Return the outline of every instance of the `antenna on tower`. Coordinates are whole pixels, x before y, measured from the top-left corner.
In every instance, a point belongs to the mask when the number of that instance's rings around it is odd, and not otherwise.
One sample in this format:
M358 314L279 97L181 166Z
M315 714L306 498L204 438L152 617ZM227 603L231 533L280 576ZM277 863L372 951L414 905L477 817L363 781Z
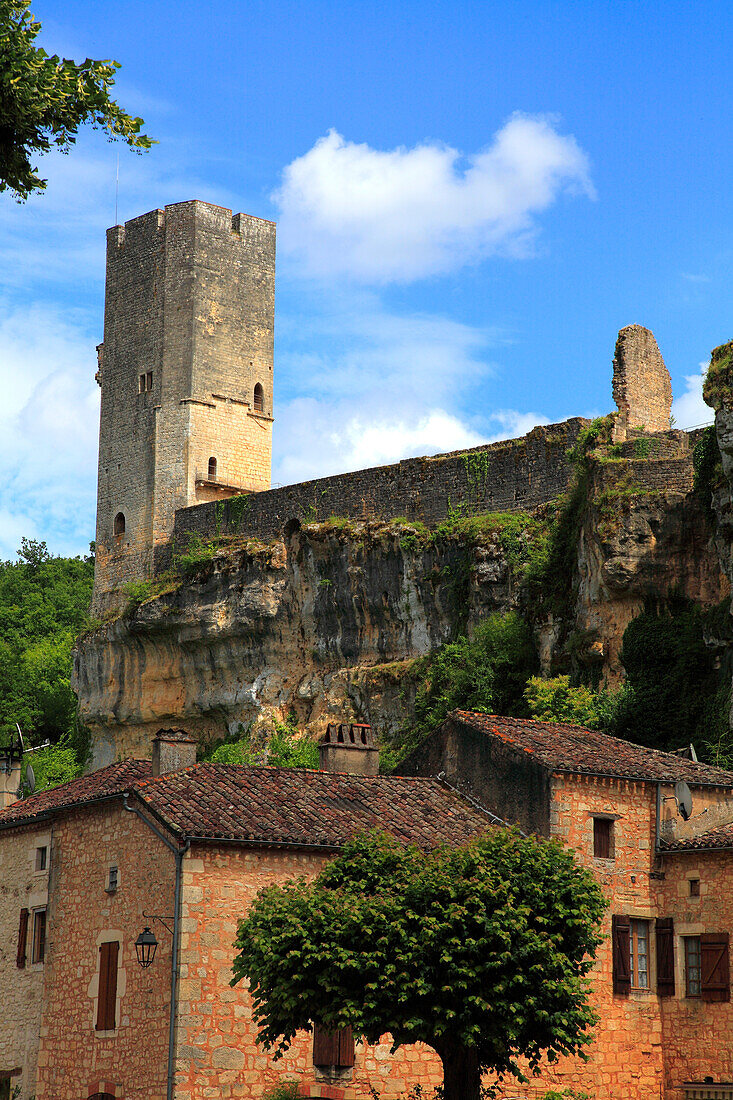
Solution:
M115 227L118 223L118 204L119 182L119 148L117 149L116 172L115 204Z

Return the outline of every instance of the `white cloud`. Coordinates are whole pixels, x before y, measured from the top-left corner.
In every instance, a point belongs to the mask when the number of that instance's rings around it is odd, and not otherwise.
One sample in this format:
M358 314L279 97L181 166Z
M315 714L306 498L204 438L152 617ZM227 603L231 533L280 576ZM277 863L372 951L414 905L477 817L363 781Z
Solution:
M345 276L368 283L405 281L453 270L497 252L525 253L535 231L535 215L549 207L564 190L593 195L588 159L572 135L560 135L549 118L515 114L495 135L491 146L464 162L456 149L436 143L384 151L348 141L333 129L284 170L282 185L273 197L280 208L279 237L281 248L299 266L302 274L321 277Z
M46 540L53 553L83 553L94 536L99 396L94 377L96 362L93 343L80 316L72 323L51 306L14 311L0 304L0 366L7 399L0 413L0 465L4 471L0 495L0 558L13 557L23 535Z
M673 401L672 410L676 428L685 429L711 423L715 417L713 411L702 399L702 388L708 363L700 363L701 370L699 374L685 376L686 389L684 393Z

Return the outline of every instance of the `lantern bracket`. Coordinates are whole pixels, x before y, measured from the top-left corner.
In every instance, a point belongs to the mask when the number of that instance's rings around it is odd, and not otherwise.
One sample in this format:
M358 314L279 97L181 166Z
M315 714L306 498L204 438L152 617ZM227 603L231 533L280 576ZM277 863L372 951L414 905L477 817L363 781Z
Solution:
M142 915L146 920L159 922L172 936L173 932L173 929L168 922L173 922L175 919L171 916L163 916L155 914L149 914L144 911L143 910Z

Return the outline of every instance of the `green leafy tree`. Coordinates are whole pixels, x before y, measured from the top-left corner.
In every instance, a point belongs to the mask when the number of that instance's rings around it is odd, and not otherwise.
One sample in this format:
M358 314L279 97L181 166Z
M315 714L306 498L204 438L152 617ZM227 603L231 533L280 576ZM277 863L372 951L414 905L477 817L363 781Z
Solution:
M80 64L51 55L34 43L42 27L29 11L30 0L0 0L0 192L9 189L21 202L34 192L45 189L47 181L41 178L32 162L36 156L46 153L54 146L67 153L74 143L80 126L86 124L107 130L111 140L119 138L137 150L149 149L153 142L140 131L144 120L127 115L110 96L118 62L87 59Z
M532 717L544 721L564 722L580 725L593 730L602 727L604 714L602 693L597 693L584 686L571 687L569 676L559 676L552 678L530 677L523 693Z
M262 766L318 768L320 764L319 750L315 742L300 733L293 721L286 723L275 723L275 728L266 745L258 748L253 746L248 731L237 740L219 744L206 758L216 763L231 764L243 766Z
M357 837L310 883L302 879L262 890L238 928L232 985L248 978L261 1043L281 1054L299 1029L310 1029L314 1022L331 1030L349 1026L373 1044L390 1032L395 1047L422 1041L434 1048L443 1062L445 1100L479 1100L481 1072L524 1078L518 1060L525 1059L530 1072L537 1072L541 1057L583 1054L596 1018L588 1002L590 968L600 939L598 930L606 902L594 877L557 843L520 836L517 832L492 827L485 837L463 847L438 849L428 854L378 833Z

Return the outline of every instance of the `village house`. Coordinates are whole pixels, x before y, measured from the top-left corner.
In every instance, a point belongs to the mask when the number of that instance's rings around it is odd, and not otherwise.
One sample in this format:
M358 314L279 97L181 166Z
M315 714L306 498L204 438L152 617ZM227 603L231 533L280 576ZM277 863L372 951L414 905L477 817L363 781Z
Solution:
M404 1047L392 1056L388 1037L376 1047L319 1033L301 1035L279 1063L257 1045L248 990L229 986L236 922L261 886L315 874L351 834L376 827L423 846L466 841L503 820L568 843L598 876L608 897L607 935L593 972L594 997L600 1020L587 1065L573 1058L545 1070L539 1080L510 1086L504 1096L537 1099L549 1088L583 1090L595 1100L733 1100L733 1027L728 944L733 894L733 773L572 726L456 712L403 763L401 776L374 775L377 753L366 729L354 726L322 746L324 771L195 764L195 741L179 731L160 731L151 760L116 763L57 789L14 802L0 813L1 924L0 977L5 1009L0 1020L0 1077L8 1097L17 1085L23 1100L78 1100L259 1097L282 1079L297 1079L305 1096L366 1100L370 1087L391 1100L417 1082L428 1088L441 1080L440 1062L428 1047ZM680 805L684 783L693 803Z

